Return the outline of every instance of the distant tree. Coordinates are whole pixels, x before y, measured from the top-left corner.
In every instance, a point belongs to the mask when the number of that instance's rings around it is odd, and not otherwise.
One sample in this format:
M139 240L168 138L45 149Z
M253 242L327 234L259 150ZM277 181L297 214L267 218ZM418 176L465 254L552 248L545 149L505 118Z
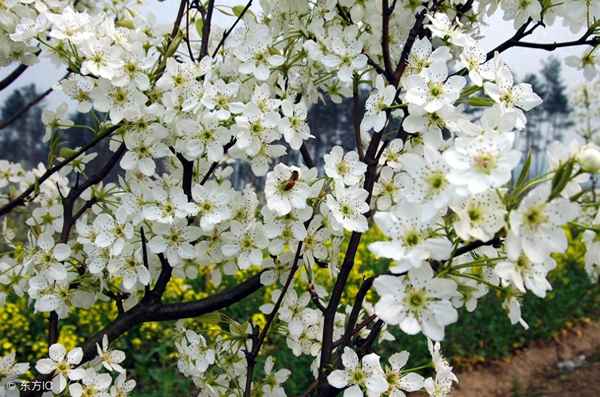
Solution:
M524 153L531 151L535 160L532 166L532 176L544 171L547 162L545 152L551 142L562 139L563 131L573 124L570 116L572 112L567 93L567 89L562 76L562 65L559 59L551 57L544 63L540 75L530 74L524 78L524 82L531 84L533 89L543 100L542 105L528 112L528 122L520 146Z
M561 132L567 127L573 124L571 120L569 120L569 116L572 111L567 94L567 89L563 81L562 73L562 66L560 60L554 57L550 57L545 63L541 71L545 84L543 96L544 101L542 105L550 124L550 134L547 139L561 139L562 135Z
M38 104L34 106L27 112L17 119L11 125L0 131L0 157L16 162L20 162L25 166L35 166L37 163L46 161L48 156L48 144L41 142L45 129L41 119L42 111L42 106ZM32 84L15 90L7 99L0 112L2 120L8 120L13 116L17 114L29 103L36 99L39 95L34 84Z

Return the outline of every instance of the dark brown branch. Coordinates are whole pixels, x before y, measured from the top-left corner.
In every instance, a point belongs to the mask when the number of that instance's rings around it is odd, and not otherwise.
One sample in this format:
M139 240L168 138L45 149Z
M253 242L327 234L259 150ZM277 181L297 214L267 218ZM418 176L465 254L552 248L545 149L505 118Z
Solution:
M364 280L360 287L358 292L356 295L353 307L347 321L346 327L344 335L342 339L343 343L341 344L344 346L348 346L353 333L354 329L363 306L364 299L365 299L368 292L371 288L375 279L375 275Z
M161 299L163 295L167 285L171 278L172 272L172 268L168 261L163 254L157 254L161 264L161 271L157 280L154 288L151 293L153 297L159 300Z
M392 63L390 52L389 31L390 17L392 13L392 10L389 6L388 0L382 0L382 26L381 45L385 71L387 75L394 75L394 69Z
M199 58L201 61L208 53L208 46L210 37L211 29L212 18L214 9L214 0L209 0L207 6L206 15L204 19L202 37L201 48Z
M189 55L192 62L194 63L195 59L191 45L190 31L189 26L190 28L190 11L192 8L188 3L188 7L186 13L186 31L185 40L188 52Z
M219 163L220 162L213 162L210 167L209 169L200 182L201 186L205 184L216 169ZM231 147L235 144L236 140L237 139L233 138L223 147L225 156Z
M246 351L246 356L248 364L247 373L247 380L244 392L244 397L251 397L252 393L251 388L254 368L256 359L265 340L272 324L275 319L287 292L290 288L295 275L299 267L299 260L301 256L303 242L299 242L297 248L293 264L285 284L282 289L280 294L271 312L267 315L266 324L262 329L258 336L254 336L251 351Z
M128 311L121 315L101 331L86 340L83 346L84 354L84 363L96 357L96 343L100 342L105 334L111 342L133 328L145 322L158 321L166 321L196 317L222 309L242 300L262 287L259 273L244 282L227 290L198 301L181 303L165 304L155 301L141 302Z
M325 382L325 375L326 369L331 360L333 345L333 338L335 315L345 289L347 281L355 262L355 257L363 234L358 232L353 232L350 238L343 262L336 280L327 309L324 315L324 320L321 355L319 371L320 391L321 395L330 395L334 389ZM369 194L367 200L367 204L371 202L372 191L377 178L377 163L375 160L376 153L384 130L374 134L365 154L365 161L367 164L367 170L363 187Z
M26 113L33 107L38 104L44 99L51 93L54 91L53 87L51 87L45 91L32 101L30 102L20 109L14 114L4 121L0 122L0 130L5 128L9 126L14 122L21 117ZM67 72L59 81L59 82L65 79L69 76L71 72Z
M124 143L122 143L117 150L98 172L97 172L80 185L75 186L63 200L63 226L61 234L61 242L66 243L69 237L70 231L75 223L83 214L86 210L92 207L96 200L93 198L85 203L75 215L73 215L73 211L76 200L80 197L83 192L92 186L97 184L104 180L114 167L126 151L126 147Z
M27 104L16 112L5 121L0 122L0 130L8 127L14 122L20 118L26 113L33 107L39 103L53 91L53 88L49 88L32 101Z
M2 80L0 82L0 91L4 90L6 88L12 84L15 81L26 71L29 66L24 64L21 64L14 69L9 75Z
M351 337L358 335L360 331L366 327L367 327L378 317L374 314L371 315L361 322L353 329ZM344 343L344 338L342 337L333 343L332 348L336 348Z
M308 168L312 168L316 166L315 165L314 161L305 144L304 142L300 148L300 152L302 156L302 158L305 164Z
M456 249L452 254L451 257L457 257L474 250L484 246L497 246L501 241L500 237L497 236L492 239L488 241L474 241Z
M240 14L235 21L230 27L230 28L225 31L221 39L213 52L212 56L215 57L224 44L226 40L231 33L235 28L239 22L243 19L244 16L250 8L252 4L253 0L249 0L244 8L240 13Z
M156 306L154 312L149 316L151 321L166 321L197 317L203 314L210 313L227 307L245 298L261 288L260 277L259 273L230 289L198 301L181 303L161 304Z
M544 43L539 43L525 42L519 41L513 44L514 47L523 47L527 48L538 49L548 51L553 51L559 48L568 47L580 46L584 45L589 46L596 46L600 45L600 36L587 40L587 38L581 38L577 40L564 42Z
M116 131L121 126L117 125L110 128L95 137L92 141L81 148L74 154L59 162L50 168L22 193L17 197L5 205L0 210L0 218L19 206L23 206L26 202L31 194L36 190L36 186L40 185L54 174L70 163L82 154L95 146L101 141Z
M48 346L49 346L58 342L59 337L59 322L58 315L55 311L51 311L49 316L48 337Z
M315 286L311 284L308 288L309 293L311 297L312 302L316 305L319 310L323 313L325 312L326 308L321 301L321 299L316 291L314 287Z
M377 320L371 329L370 333L360 345L358 351L361 356L367 354L370 349L371 349L373 344L376 340L380 333L382 329L384 324L383 320Z
M181 0L177 15L170 36L171 39L175 38L177 34L185 12L187 7L187 0Z

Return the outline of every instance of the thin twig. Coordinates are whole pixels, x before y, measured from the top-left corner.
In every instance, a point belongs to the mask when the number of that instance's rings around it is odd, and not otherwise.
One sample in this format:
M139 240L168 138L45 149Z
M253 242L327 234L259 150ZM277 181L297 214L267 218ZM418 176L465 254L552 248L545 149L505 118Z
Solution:
M249 0L244 8L240 13L240 14L235 21L230 27L230 28L225 31L221 39L213 52L212 56L214 57L216 56L228 37L242 19L246 13L250 8L252 4L253 0Z
M24 64L21 64L15 68L9 75L2 80L0 82L0 91L4 90L6 88L19 78L21 74L25 72L29 66Z
M17 197L2 207L0 209L0 217L4 216L16 207L24 205L30 196L40 185L54 174L70 163L84 153L95 146L101 141L115 132L121 125L115 125L98 135L89 143L85 145L72 155L50 167L50 168L23 192Z

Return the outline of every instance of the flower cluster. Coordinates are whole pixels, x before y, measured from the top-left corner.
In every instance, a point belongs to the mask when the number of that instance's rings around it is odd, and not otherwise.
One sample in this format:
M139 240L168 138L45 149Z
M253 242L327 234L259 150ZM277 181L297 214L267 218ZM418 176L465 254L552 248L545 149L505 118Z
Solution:
M51 393L58 395L67 389L70 396L76 397L85 396L126 396L135 388L136 382L131 379L127 379L126 370L119 365L125 360L125 354L119 350L109 350L108 337L104 335L101 346L97 344L97 357L87 363L82 363L84 353L81 347L77 347L67 352L63 345L57 343L49 346L49 357L38 360L35 367L40 374L48 376L51 381Z

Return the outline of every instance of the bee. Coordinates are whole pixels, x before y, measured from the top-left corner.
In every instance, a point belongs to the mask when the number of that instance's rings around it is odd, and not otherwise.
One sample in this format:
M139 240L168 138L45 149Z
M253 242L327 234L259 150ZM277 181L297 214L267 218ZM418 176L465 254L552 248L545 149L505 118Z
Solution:
M286 182L284 189L284 191L288 191L292 189L295 185L299 178L299 173L297 170L293 170L292 173L291 177Z

